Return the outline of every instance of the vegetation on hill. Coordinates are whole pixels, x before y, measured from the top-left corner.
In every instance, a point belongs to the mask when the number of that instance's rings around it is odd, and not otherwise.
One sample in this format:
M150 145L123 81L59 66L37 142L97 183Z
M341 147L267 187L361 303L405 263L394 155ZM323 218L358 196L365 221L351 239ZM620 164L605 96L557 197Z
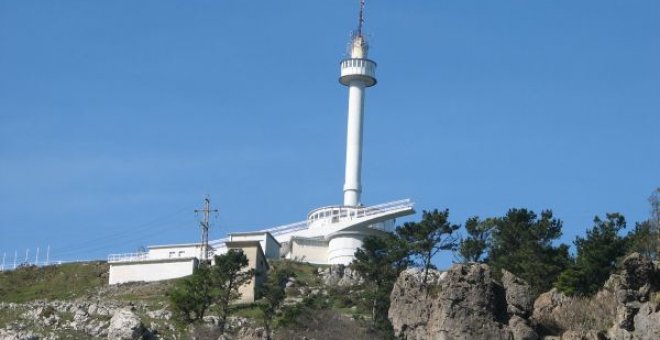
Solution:
M623 233L627 224L623 215L616 213L607 213L605 221L595 216L593 228L588 229L584 237L578 236L574 242L576 253L575 257L570 255L566 244L556 244L557 239L561 236L563 224L561 220L553 218L551 211L543 211L539 218L533 211L525 209L510 209L504 217L492 217L482 220L477 217L469 219L466 223L467 236L460 241L459 248L459 257L466 262L484 262L494 267L496 276L503 268L528 281L537 294L554 287L569 295L588 296L594 294L614 270L616 261L628 253L637 252L650 259L657 259L660 252L660 188L655 190L649 199L651 206L651 215L649 219L636 224L636 228L627 234Z
M416 264L424 269L423 285L427 285L428 269L434 267L429 259L442 250L458 251L457 257L467 263L482 262L489 264L497 278L506 270L525 280L536 296L554 287L569 295L589 296L596 292L615 269L616 260L634 251L639 251L650 259L657 259L660 251L660 188L649 199L652 207L651 218L637 225L634 231L625 236L621 234L626 225L623 216L617 213L607 214L606 220L595 218L593 228L588 230L586 237L577 237L575 243L577 255L571 256L568 245L556 242L562 234L563 222L553 216L552 210L543 210L540 215L529 209L510 209L504 216L484 218L472 217L465 222L466 237L457 242L455 235L460 226L450 223L448 210L424 212L421 221L405 223L390 237L380 238L366 237L362 247L356 253L356 259L352 265L365 279L365 292L372 302L372 320L375 327L385 330L391 328L387 315L390 302L388 295L398 275L408 264Z
M7 302L22 303L38 299L53 300L75 299L95 291L99 288L107 285L108 279L108 264L104 262L86 262L84 263L74 263L41 267L31 266L22 267L15 270L0 272L0 302Z

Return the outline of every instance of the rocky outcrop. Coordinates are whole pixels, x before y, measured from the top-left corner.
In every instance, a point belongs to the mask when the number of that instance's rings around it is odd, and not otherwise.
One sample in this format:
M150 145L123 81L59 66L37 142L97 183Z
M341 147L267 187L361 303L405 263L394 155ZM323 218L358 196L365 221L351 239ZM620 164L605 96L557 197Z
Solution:
M626 257L622 262L622 272L612 275L605 285L604 290L612 294L616 301L616 314L613 326L608 330L608 334L611 339L660 339L660 323L656 322L660 319L660 299L658 299L658 291L660 287L660 272L652 262L639 254L635 253Z
M339 264L341 265L333 265L329 267L323 268L318 268L317 273L320 277L323 283L328 286L352 286L360 284L364 282L357 272L349 267Z
M528 317L532 314L534 302L534 297L528 284L523 280L517 277L511 273L503 269L502 284L505 289L505 297L507 304L507 314L514 315L524 318Z
M142 338L146 334L146 330L139 317L132 310L127 308L128 309L122 309L116 312L111 319L108 329L108 339L115 340L134 340Z
M660 284L659 277L660 271L654 263L638 254L631 254L622 261L620 270L609 278L602 290L592 297L568 297L554 289L539 296L534 303L533 320L540 332L544 334L559 336L563 339L607 339L611 340L660 339Z
M389 317L398 336L408 339L523 339L536 340L538 336L526 318L532 313L532 298L529 287L525 282L509 273L502 273L507 278L500 283L493 279L491 269L486 264L473 264L469 265L454 265L449 271L442 273L433 270L427 283L423 283L423 271L412 269L402 272L392 291Z

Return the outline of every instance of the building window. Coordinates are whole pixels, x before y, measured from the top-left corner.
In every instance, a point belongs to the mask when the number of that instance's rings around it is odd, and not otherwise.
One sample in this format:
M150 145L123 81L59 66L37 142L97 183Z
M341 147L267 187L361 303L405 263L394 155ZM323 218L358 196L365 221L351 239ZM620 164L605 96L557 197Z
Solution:
M185 253L185 251L179 251L178 256L179 257L183 257L183 256Z
M175 257L175 253L176 252L172 251L170 252L169 253L169 258L173 258Z

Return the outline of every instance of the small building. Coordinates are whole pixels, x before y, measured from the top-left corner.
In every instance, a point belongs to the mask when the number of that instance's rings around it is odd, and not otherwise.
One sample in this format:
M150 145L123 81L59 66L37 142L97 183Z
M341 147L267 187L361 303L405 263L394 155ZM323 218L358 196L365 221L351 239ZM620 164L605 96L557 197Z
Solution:
M269 266L260 242L256 240L248 240L246 241L230 241L226 242L227 250L237 249L242 250L248 259L249 266L245 270L255 269L255 274L252 280L239 288L239 293L242 294L238 303L250 303L259 298L259 288L264 283Z
M109 285L133 282L150 282L174 279L192 275L194 270L198 266L202 253L202 246L198 243L182 244L148 246L147 252L109 255L108 262L110 266L109 275ZM264 248L275 258L279 258L280 245L270 233L239 233L231 235L233 241L226 241L220 250L209 246L208 257L213 259L213 255L225 253L228 249L239 249L243 251L248 259L248 266L245 270L254 269L255 273L253 280L238 289L242 295L239 303L252 303L258 296L258 290L265 279L268 268L267 256L265 255Z
M109 274L109 284L118 284L132 282L149 282L173 279L191 275L198 264L202 249L200 244L197 243L193 244L182 244L149 246L147 252L142 252L122 254L112 254L107 258L110 265Z
M212 242L211 245L215 249L215 254L224 254L227 250L226 242L258 241L267 259L272 260L276 260L280 258L280 248L282 247L279 241L270 233L266 231L253 231L249 232L232 233L228 235L226 239Z

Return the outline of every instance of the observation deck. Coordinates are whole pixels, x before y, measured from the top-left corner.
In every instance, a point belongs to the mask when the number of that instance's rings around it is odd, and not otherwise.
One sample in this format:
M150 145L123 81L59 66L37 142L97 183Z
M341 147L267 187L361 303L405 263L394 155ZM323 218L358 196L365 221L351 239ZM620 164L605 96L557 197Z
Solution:
M376 76L375 72L377 65L374 61L364 58L348 58L341 61L340 65L341 69L341 75L339 79L340 83L346 86L350 86L352 81L358 80L363 82L366 87L370 87L376 85L377 81L375 77Z
M415 203L408 199L396 201L365 207L343 206L328 206L312 210L308 215L307 220L307 224L309 229L321 228L328 225L357 220L373 216L401 211L411 211ZM393 231L394 227L392 219L375 223L370 226L370 228L389 232Z

